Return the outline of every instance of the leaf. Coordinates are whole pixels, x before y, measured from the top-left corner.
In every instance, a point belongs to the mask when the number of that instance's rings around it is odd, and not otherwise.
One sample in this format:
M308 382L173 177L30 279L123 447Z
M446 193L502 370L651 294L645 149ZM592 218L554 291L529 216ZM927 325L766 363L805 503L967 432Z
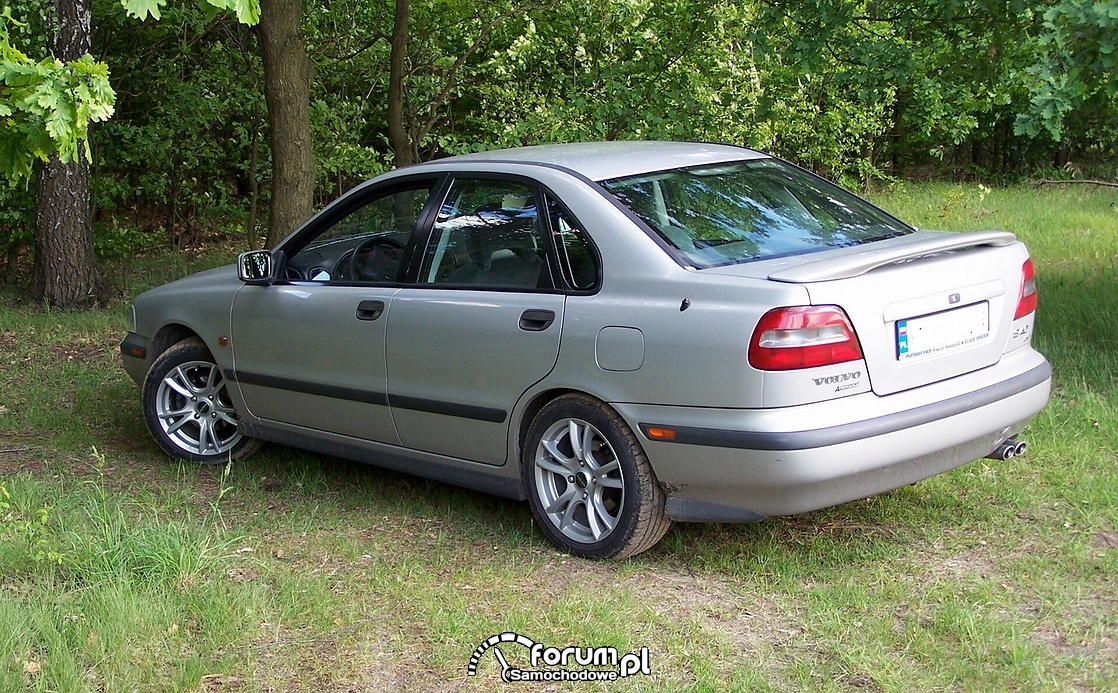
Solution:
M160 9L166 2L166 0L121 0L122 5L128 15L139 19L144 22L149 15L153 18L157 20L161 19Z
M218 9L232 11L235 15L240 23L247 25L256 25L259 20L260 11L259 0L206 0L210 5Z

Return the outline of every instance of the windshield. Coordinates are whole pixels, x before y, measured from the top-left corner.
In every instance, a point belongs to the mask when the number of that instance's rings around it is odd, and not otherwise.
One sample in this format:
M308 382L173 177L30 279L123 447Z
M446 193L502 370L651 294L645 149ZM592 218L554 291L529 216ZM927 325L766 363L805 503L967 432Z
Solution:
M871 242L911 233L913 229L854 195L786 163L770 158L735 163L676 170L604 181L603 186L646 223L692 265L701 268L732 264L769 257L811 252Z

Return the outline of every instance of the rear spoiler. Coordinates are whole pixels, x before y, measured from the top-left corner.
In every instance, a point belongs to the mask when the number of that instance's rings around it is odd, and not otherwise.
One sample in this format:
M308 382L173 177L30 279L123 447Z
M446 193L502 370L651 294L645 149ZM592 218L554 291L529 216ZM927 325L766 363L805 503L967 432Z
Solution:
M909 236L884 247L876 243L874 249L810 261L776 271L768 275L768 280L799 284L835 280L859 276L879 267L903 261L909 261L940 253L983 246L1005 247L1016 242L1015 234L1004 231L975 231L966 233L946 233L931 235L926 232L916 239Z

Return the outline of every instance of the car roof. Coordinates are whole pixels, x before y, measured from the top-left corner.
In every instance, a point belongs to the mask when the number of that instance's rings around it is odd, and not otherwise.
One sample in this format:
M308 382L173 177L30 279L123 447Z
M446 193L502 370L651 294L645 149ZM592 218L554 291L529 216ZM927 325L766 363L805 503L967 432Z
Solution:
M473 153L433 161L427 165L465 164L472 167L484 162L523 163L563 167L596 181L699 165L762 158L767 155L748 149L729 145L686 142L651 141L611 141L531 146Z

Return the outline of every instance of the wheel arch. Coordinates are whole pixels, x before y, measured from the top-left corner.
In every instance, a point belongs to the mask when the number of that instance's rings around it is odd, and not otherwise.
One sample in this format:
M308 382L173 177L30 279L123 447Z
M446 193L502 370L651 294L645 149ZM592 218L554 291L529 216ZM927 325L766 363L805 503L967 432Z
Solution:
M161 327L152 338L149 356L149 363L153 363L163 353L172 346L184 340L191 338L196 338L205 343L196 331L180 323L170 323Z
M584 392L570 388L552 388L540 392L533 395L524 407L519 418L514 441L515 449L515 457L517 461L522 484L525 482L524 474L525 474L522 456L523 447L528 431L539 412L549 403L562 396L569 394L589 394Z
M614 410L624 421L625 417L604 399L590 392L572 387L554 387L536 393L532 395L522 409L516 425L514 442L514 450L522 485L525 481L524 476L524 466L521 454L529 430L536 417L543 408L553 401L561 397L569 395L581 395L592 399Z

